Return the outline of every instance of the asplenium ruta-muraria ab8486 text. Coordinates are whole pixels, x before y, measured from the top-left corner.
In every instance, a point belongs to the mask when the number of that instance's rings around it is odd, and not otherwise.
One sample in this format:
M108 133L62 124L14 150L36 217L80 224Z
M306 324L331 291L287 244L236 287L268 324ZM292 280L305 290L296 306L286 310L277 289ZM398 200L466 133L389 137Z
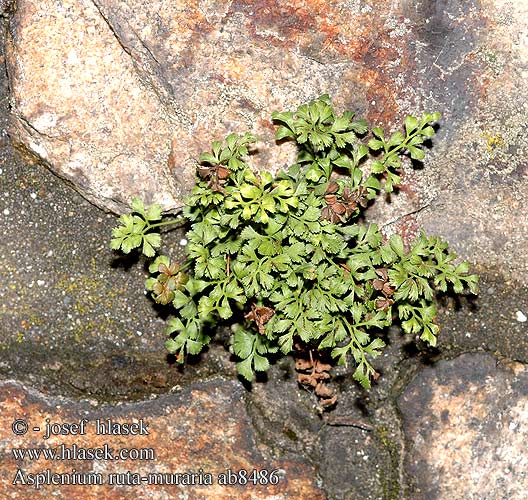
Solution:
M166 347L183 364L187 354L197 355L211 340L211 326L226 324L231 326L231 350L238 359L238 371L246 380L252 380L255 371L267 371L271 357L296 351L326 353L339 364L354 363L354 378L368 388L375 372L370 362L384 349L383 331L397 320L405 332L415 334L433 346L437 335L435 293L450 288L456 293L477 291L477 276L470 274L468 262L458 262L441 239L420 234L409 246L396 234L386 241L377 225L363 222L358 216L380 192L390 193L399 185L402 156L421 161L425 156L422 144L434 136L433 124L440 118L439 112L405 119L403 130L387 135L380 127L370 128L365 120L355 118L351 111L337 116L327 95L291 111L271 115L278 126L275 139L296 141L299 150L296 162L275 176L265 171L252 171L248 162L248 148L256 139L252 134L230 135L222 142L213 142L211 152L202 153L192 194L187 198L182 216L188 223L186 261L176 262L166 255L156 255L161 245L159 226L180 222L182 218L163 220L159 206L145 208L139 198L133 201L131 214L122 216L113 232L112 247L127 253L137 248L152 261L146 286L156 302L173 306L175 315L168 322Z

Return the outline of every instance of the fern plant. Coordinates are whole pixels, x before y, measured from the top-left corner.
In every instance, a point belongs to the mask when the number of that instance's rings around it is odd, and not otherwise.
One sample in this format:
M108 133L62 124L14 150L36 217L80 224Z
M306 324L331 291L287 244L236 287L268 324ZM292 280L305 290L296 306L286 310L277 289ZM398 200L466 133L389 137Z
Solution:
M384 346L383 331L396 320L407 333L418 334L421 339L434 347L437 337L435 293L452 287L454 292L477 291L477 277L469 272L468 262L456 263L445 241L422 234L408 247L400 236L393 234L387 242L377 225L359 221L361 213L380 192L390 192L399 185L402 156L421 161L425 156L422 144L434 136L433 124L440 119L439 113L424 113L421 118L407 116L403 130L387 135L379 126L369 131L368 123L348 111L337 116L327 95L289 112L275 112L272 116L278 126L275 139L296 141L298 148L297 161L275 177L266 171L252 171L248 158L249 146L257 140L251 133L227 135L226 142L214 141L210 152L202 153L193 192L186 200L183 217L188 223L186 261L176 262L166 255L155 255L161 245L159 226L180 222L178 218L163 221L160 207L145 208L138 198L132 203L132 214L121 216L119 226L113 230L112 248L128 253L136 247L152 261L146 286L156 302L173 306L176 315L168 322L166 347L183 364L187 354L197 355L211 340L211 327L222 323L231 325L231 351L237 358L238 373L251 381L255 371L267 371L271 355L286 355L297 349L327 352L340 364L355 363L354 378L368 389L375 372L370 360L380 355Z

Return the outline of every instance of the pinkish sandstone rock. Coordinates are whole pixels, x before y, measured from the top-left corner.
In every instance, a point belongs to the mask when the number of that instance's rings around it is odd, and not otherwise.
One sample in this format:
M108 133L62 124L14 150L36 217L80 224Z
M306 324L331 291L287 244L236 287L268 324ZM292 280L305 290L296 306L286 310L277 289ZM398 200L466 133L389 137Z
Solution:
M325 92L333 96L337 107L356 110L375 124L398 126L406 114L439 109L443 114L442 126L424 171L414 171L406 164L404 188L389 204L376 204L370 216L383 224L387 233L396 230L412 239L420 227L449 238L460 253L484 264L491 259L498 267L509 266L520 276L528 274L527 261L516 257L528 225L521 209L528 204L526 166L528 147L525 133L527 81L526 4L495 0L441 3L386 2L346 0L318 1L237 0L178 2L126 0L19 0L10 24L7 56L13 115L12 136L98 205L121 213L134 195L162 204L168 210L181 206L182 196L192 185L195 160L213 139L250 129L262 138L253 161L257 167L275 170L294 157L291 145L273 146L272 110L290 109Z
M395 102L402 89L393 82L400 71L394 63L412 65L412 53L407 48L410 29L400 22L403 16L369 2L252 2L238 1L174 3L108 0L68 0L64 2L19 0L11 23L8 59L14 117L13 136L100 205L118 210L134 193L161 203L168 209L179 205L181 194L177 187L187 189L192 176L193 160L214 139L231 132L252 129L268 142L274 136L269 116L272 110L293 107L326 91L335 96L338 103L368 111L372 118L393 118L400 106ZM260 166L277 167L292 154L271 152L269 146L261 147ZM172 144L173 156L171 168L166 164Z
M414 485L409 498L413 500L450 500L454 499L505 500L524 500L528 489L528 457L526 453L526 441L528 437L528 372L525 365L518 363L498 363L492 356L480 353L462 355L454 360L443 360L434 367L424 370L409 385L397 402L403 417L403 426L409 442L406 461L406 470Z
M304 462L293 460L274 460L269 449L258 443L245 408L239 384L210 381L152 401L96 409L86 402L78 402L61 398L48 398L15 382L1 382L0 399L2 410L2 425L0 429L0 455L2 463L0 474L0 497L20 500L53 498L73 500L105 499L109 500L186 498L190 500L307 500L323 500L325 496L315 483L315 471ZM72 471L100 476L102 483L93 486L43 484L38 490L35 485L23 484L30 475L48 471L55 474L72 475ZM213 476L213 484L177 485L155 484L157 479L148 474L197 473L201 470ZM45 448L61 450L61 445L70 450L64 460L27 459L14 460L12 448ZM75 444L78 449L104 449L106 444L116 455L122 449L143 451L134 452L137 459L110 460L107 455L84 460L77 451L77 459L72 453ZM259 471L262 482L221 486L219 476L228 469L234 472L247 471L249 477L253 470ZM132 430L138 433L115 435L97 434L97 421L107 426L108 419L118 423L137 424ZM77 434L54 435L44 440L47 420L51 424L78 424ZM12 423L23 418L30 428L26 434L16 436L12 430ZM111 474L122 474L124 485L110 485ZM133 474L146 478L140 485L133 485ZM264 479L264 472L275 472L272 480ZM79 427L82 419L87 420L83 427Z
M92 2L71 0L63 2L49 1L24 1L18 1L16 13L12 19L8 55L14 117L12 135L28 149L42 159L60 175L70 181L94 202L112 209L122 208L124 201L136 193L168 206L177 205L177 186L173 178L157 165L165 163L170 146L171 128L155 93L140 81L130 57L122 48Z

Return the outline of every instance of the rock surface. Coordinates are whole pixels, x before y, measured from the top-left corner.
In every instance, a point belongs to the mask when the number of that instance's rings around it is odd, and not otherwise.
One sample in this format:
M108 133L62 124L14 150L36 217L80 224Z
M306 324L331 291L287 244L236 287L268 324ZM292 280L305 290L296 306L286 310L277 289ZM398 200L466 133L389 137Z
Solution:
M242 393L257 441L272 450L276 460L288 462L297 457L311 466L307 481L315 480L330 500L384 500L384 491L399 488L386 449L387 443L378 441L376 430L368 431L355 427L326 425L316 411L317 400L298 387L291 362L286 359L271 370L265 383L261 381L248 389L237 378L235 366L224 346L226 338L220 334L208 351L182 368L167 357L164 345L165 312L153 306L142 291L146 269L143 262L117 256L108 248L108 236L115 221L113 216L104 214L46 169L23 161L10 145L5 134L7 100L5 79L0 78L0 254L0 330L3 336L0 345L0 379L22 381L28 387L46 394L46 401L57 401L58 396L69 397L71 415L85 411L83 400L89 399L92 405L106 404L109 413L125 402L149 400L153 397L192 387L197 380L224 380L226 392L236 385L237 395ZM343 398L336 414L340 419L361 420L373 426L369 412L356 408L356 400L361 397L356 386L345 383ZM167 235L170 251L181 251L178 231ZM30 415L34 408L26 397L21 414ZM6 427L4 435L15 438L9 431L9 421L2 419ZM175 398L169 398L176 409L180 408ZM10 438L2 446L11 449Z
M419 374L409 385L398 401L409 445L406 455L406 470L414 484L409 500L451 500L457 498L468 500L523 500L528 490L528 456L525 449L528 436L528 369L520 363L501 363L491 356L483 353L461 355L453 360L445 360Z
M154 2L95 0L0 1L0 15L10 17L7 62L11 88L0 74L0 332L0 377L24 381L29 389L8 381L2 384L1 460L15 473L10 450L17 445L41 446L42 440L14 437L8 426L17 415L66 421L83 416L149 417L158 432L155 445L167 468L199 467L208 450L223 463L283 467L292 483L261 497L276 500L299 487L305 497L338 500L408 500L456 498L490 500L506 491L514 500L526 483L519 446L526 437L526 366L506 361L495 368L495 358L484 354L458 354L478 350L527 363L528 262L524 254L527 227L526 122L527 67L526 4L501 0L433 2L318 1L296 2ZM293 152L286 147L269 149L273 132L270 111L295 106L326 91L334 96L337 108L353 108L377 124L397 125L406 113L432 109L443 111L443 122L423 171L406 167L404 188L386 204L373 205L369 217L411 238L420 226L448 238L457 252L477 264L482 288L478 300L442 303L439 320L442 327L438 351L417 350L411 340L392 330L384 356L375 360L381 378L369 394L360 390L345 370L335 374L342 395L329 423L319 420L311 395L297 387L292 366L273 366L268 381L243 391L221 339L202 357L181 370L165 360L163 311L155 310L143 294L144 262L116 258L107 245L114 218L86 202L50 172L19 159L6 137L8 89L11 112L10 135L100 207L120 212L135 193L174 209L190 186L194 159L215 137L252 127L263 139L253 161L260 166L284 164ZM46 498L50 490L10 490L3 475L0 497ZM224 437L210 431L224 418L235 453L223 459ZM203 446L195 457L184 456L190 445L177 430L184 428ZM211 425L193 429L188 418L193 401L204 404L193 414ZM182 445L181 464L170 458L165 436ZM470 475L469 463L491 480L484 485ZM139 488L112 491L116 498L138 496ZM207 488L204 498L218 498L234 492ZM178 233L169 236L170 251L181 252ZM359 420L373 427L369 432L349 424ZM173 492L151 491L152 498L168 498ZM92 447L99 444L90 433L85 442ZM87 498L85 489L66 497ZM125 446L145 446L125 438ZM488 458L496 452L497 469Z
M115 208L123 201L123 195L129 196L143 191L150 200L162 203L166 206L174 206L177 189L175 182L165 169L153 168L157 164L165 164L169 146L170 128L155 93L142 85L129 56L120 45L92 2L75 0L63 2L49 1L37 2L23 1L17 2L16 12L12 18L7 55L12 92L11 98L14 113L13 136L53 168L60 175L73 183L93 201Z
M406 171L406 186L388 207L374 209L372 216L386 225L386 230L414 236L420 226L449 238L464 255L473 255L481 263L491 259L520 270L519 275L526 275L526 260L515 257L528 227L521 208L527 204L526 143L525 139L527 78L526 4L498 1L433 3L356 1L258 2L235 1L174 3L108 0L18 0L16 14L11 18L7 58L13 114L12 136L100 206L121 212L134 194L172 209L181 205L181 198L192 183L193 159L215 139L229 132L251 129L262 138L255 161L258 167L276 168L292 157L291 147L272 148L273 127L268 116L275 109L289 109L324 92L334 96L338 107L356 110L377 124L398 125L406 114L435 108L445 115L431 158L423 172ZM511 236L505 241L493 237L504 230Z
M0 428L0 455L3 466L0 475L0 494L2 498L20 499L35 498L96 499L121 500L133 498L148 499L185 498L196 500L209 499L230 500L299 499L322 500L326 497L316 485L314 469L303 460L275 460L267 447L259 444L244 406L243 389L237 384L211 381L147 402L96 409L87 402L76 402L60 398L46 398L42 394L13 382L0 383L0 398L3 424ZM29 482L32 474L45 473L49 469L50 473L72 476L73 472L90 474L92 478L100 477L101 483L94 486L53 484L43 484L38 488ZM157 484L151 474L199 473L212 474L212 484L178 485ZM220 475L228 469L234 473L259 471L262 482L268 481L265 471L273 474L272 484L220 485ZM14 459L12 448L45 448L62 452L62 445L70 450L63 460ZM141 434L119 435L97 434L97 422L107 426L109 421L138 425L130 430ZM82 419L88 420L84 428L79 427L76 434L46 436L46 424L79 424ZM112 449L114 458L126 448L127 458L109 459L109 454L81 459L81 449L104 449L105 445ZM14 435L11 424L22 419L30 427L26 434ZM128 472L132 473L118 484L111 484L113 474L123 474L123 479ZM133 474L145 479L137 486Z

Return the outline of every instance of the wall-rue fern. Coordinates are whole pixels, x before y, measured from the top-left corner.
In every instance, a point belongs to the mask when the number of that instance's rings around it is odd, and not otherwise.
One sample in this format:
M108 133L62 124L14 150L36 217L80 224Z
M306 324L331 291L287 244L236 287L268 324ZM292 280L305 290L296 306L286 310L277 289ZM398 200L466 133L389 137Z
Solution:
M248 148L256 139L252 134L229 135L224 142L213 142L211 152L201 154L196 184L187 200L182 216L189 222L187 260L181 263L156 253L162 244L158 228L179 219L163 220L159 206L146 209L138 198L132 203L132 214L121 216L120 225L113 230L112 248L128 253L136 247L152 261L146 286L156 302L173 305L176 315L168 322L166 347L182 364L187 354L198 354L211 340L211 326L227 322L232 325L232 351L238 358L237 369L246 380L252 380L255 371L267 371L270 354L287 354L298 348L327 352L340 364L355 363L354 378L367 388L375 372L370 362L384 348L383 330L397 320L406 333L419 334L421 339L434 346L437 335L435 293L449 288L459 294L466 288L476 294L478 277L469 273L468 262L457 263L442 239L421 234L408 248L398 234L385 241L377 225L358 222L358 216L381 191L390 192L399 184L402 155L421 161L425 155L421 145L435 134L433 125L441 116L437 113L405 118L404 131L387 136L379 126L370 130L365 120L357 120L351 111L337 116L327 95L291 111L272 114L278 128L275 139L297 141L298 161L274 177L269 172L253 172L248 163Z

